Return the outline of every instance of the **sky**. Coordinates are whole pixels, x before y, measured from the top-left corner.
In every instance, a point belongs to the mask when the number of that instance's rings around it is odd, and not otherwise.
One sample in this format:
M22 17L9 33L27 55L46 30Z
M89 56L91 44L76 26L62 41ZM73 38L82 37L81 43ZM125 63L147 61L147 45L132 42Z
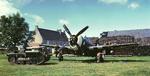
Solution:
M14 13L18 12L27 20L25 21L29 23L30 29L30 30L34 30L36 25L37 25L41 28L43 28L53 30L61 29L64 30L62 24L66 24L72 33L72 34L76 34L79 31L86 26L90 26L88 30L81 35L86 36L94 36L99 37L100 33L106 31L122 30L139 29L149 29L150 27L150 0L0 0L0 16L5 15L10 15Z

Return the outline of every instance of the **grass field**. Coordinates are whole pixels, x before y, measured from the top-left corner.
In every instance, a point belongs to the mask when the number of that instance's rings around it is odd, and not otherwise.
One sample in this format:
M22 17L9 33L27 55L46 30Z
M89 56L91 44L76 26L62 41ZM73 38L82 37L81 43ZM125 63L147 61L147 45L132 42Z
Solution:
M64 57L65 60L62 62L58 62L56 58L54 57L52 57L50 61L42 65L12 65L7 62L7 57L5 56L0 55L0 76L150 76L150 56L140 57L108 57L104 58L107 60L103 63L96 63L92 57Z

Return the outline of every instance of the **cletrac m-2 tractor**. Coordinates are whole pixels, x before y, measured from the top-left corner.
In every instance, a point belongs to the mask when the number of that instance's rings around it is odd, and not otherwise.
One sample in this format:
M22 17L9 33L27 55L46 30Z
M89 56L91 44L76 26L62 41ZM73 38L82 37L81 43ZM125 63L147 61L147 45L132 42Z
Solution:
M42 64L49 60L51 56L51 49L49 47L41 46L37 46L35 47L27 47L26 50L20 51L17 53L9 53L7 54L8 58L8 61L12 64L39 64L37 65Z

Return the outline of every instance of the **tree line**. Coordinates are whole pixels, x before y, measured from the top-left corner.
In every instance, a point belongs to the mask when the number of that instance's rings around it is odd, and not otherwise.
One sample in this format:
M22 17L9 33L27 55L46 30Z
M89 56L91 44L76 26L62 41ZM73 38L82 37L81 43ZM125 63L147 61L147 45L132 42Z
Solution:
M10 52L10 50L13 51L16 47L20 45L24 46L24 49L27 45L27 43L30 37L29 37L31 33L30 33L29 29L29 25L25 20L25 18L24 18L18 13L10 15L7 15L9 16L4 15L0 17L0 48L7 48Z

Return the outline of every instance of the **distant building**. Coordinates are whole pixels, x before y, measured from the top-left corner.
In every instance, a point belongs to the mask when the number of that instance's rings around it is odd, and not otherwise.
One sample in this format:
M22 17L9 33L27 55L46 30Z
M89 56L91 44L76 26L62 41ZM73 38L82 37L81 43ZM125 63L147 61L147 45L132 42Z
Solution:
M98 43L99 38L97 37L86 37L89 41L91 44L95 45L99 44Z
M135 41L134 37L133 36L121 35L123 36L118 36L106 37L102 37L99 39L99 43L100 45L104 45L117 44L121 44L130 43L134 43Z
M36 27L35 31L35 35L32 37L34 38L32 42L31 41L30 46L36 46L41 44L56 45L62 45L60 46L68 45L68 39L65 33L66 32L63 32L59 30L60 31L55 31L41 28L37 27Z
M126 43L130 42L128 43L135 42L143 46L144 45L150 45L150 29L138 29L136 30L130 30L116 31L110 31L104 32L100 34L101 36L100 42L104 42L115 43L113 42L120 43Z
M135 38L139 38L150 37L150 29L138 29L134 30L130 30L116 31L117 30L113 31L103 32L102 35L104 32L107 37L118 36L128 35L129 36L134 36Z

